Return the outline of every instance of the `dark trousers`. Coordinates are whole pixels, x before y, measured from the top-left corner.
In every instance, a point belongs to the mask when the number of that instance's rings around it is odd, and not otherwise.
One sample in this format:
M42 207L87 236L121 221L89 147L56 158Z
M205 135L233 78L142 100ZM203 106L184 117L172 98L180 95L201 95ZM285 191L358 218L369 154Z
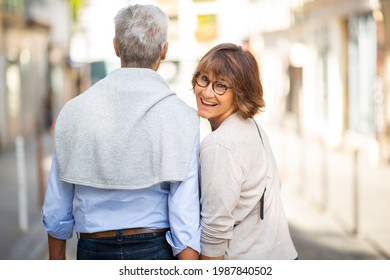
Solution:
M165 233L145 233L143 234L138 234L126 236L122 236L119 233L116 237L104 238L82 238L78 240L77 251L77 259L80 260L170 260L177 259L173 255L171 246L166 242Z

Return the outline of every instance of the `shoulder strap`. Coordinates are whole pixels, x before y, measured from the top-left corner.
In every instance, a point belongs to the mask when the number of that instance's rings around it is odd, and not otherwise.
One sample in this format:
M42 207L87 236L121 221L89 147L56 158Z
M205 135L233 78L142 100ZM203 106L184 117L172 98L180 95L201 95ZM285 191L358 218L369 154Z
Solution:
M260 219L263 220L264 218L264 200L266 189L266 187L261 197L260 202ZM259 135L263 146L264 147L264 151L266 151L265 148L263 139L261 133L260 129L257 123L254 119L252 119L255 124Z
M261 134L260 129L257 123L254 119L252 119L255 124L259 135L263 146L265 150L263 139Z

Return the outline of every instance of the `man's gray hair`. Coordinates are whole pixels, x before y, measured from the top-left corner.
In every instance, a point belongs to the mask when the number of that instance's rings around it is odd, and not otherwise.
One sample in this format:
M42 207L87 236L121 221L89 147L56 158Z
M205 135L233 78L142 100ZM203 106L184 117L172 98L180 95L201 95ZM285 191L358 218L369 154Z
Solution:
M131 5L126 8L121 9L114 18L115 26L115 36L121 59L122 66L128 67L147 68L151 68L161 56L163 47L167 40L168 18L166 14L162 10L155 6L151 5Z

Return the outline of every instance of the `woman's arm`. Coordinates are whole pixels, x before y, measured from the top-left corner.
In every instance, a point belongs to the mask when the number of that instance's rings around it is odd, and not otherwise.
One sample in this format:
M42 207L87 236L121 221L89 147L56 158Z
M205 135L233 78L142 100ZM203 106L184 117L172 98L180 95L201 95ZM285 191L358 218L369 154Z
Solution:
M202 255L200 255L199 258L201 260L224 260L224 256L214 257L209 257Z
M242 177L241 168L233 157L229 149L221 145L213 143L202 148L200 155L201 177L201 224L202 228L201 241L201 259L222 259L228 247L229 241L232 239L235 220L233 213L239 201L241 188L240 182Z

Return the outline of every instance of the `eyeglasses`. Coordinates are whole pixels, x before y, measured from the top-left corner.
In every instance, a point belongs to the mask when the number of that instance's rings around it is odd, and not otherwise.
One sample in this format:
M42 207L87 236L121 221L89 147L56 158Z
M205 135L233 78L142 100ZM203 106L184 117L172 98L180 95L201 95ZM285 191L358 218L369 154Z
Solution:
M212 88L214 92L218 95L223 95L227 90L231 88L225 85L221 82L217 81L215 82L211 82L208 77L205 75L200 75L200 73L197 73L196 78L196 84L201 87L204 88L205 88L209 85L210 81L212 84Z

